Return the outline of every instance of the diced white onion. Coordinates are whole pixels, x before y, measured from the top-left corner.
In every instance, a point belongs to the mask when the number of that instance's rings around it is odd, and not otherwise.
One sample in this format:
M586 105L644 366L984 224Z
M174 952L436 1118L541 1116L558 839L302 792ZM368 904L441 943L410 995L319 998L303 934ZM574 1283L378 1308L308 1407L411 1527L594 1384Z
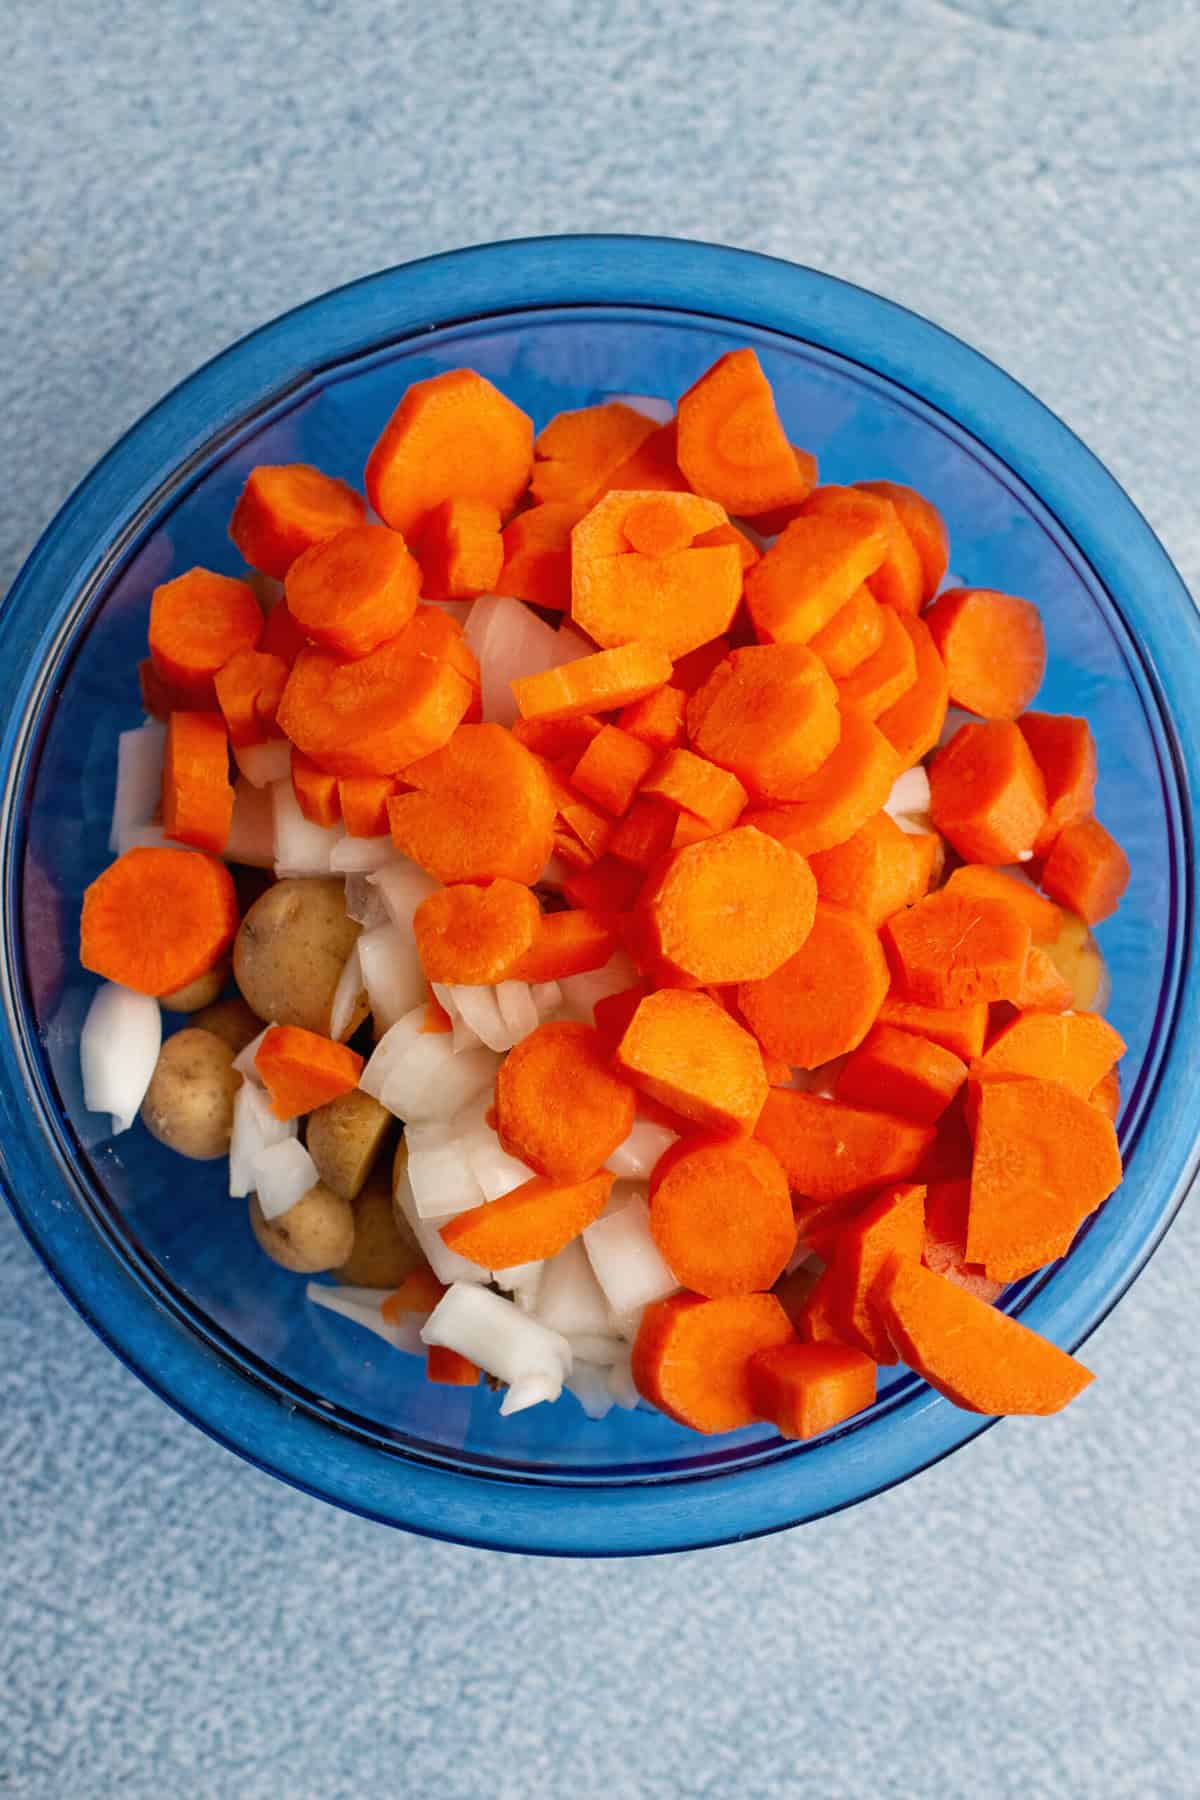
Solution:
M330 1035L333 1040L340 1042L350 1035L365 986L357 942L346 960L334 992L330 1009Z
M374 872L396 860L399 854L389 836L357 837L348 834L331 848L330 863L332 872L346 874Z
M609 1367L624 1354L625 1346L620 1338L614 1335L606 1335L577 1333L568 1335L575 1361L587 1363L600 1367Z
M661 425L669 423L674 417L674 406L670 400L656 396L623 393L606 396L606 402L610 404L621 404Z
M240 776L235 786L233 811L230 829L223 853L225 861L244 866L268 869L273 867L275 856L275 831L273 798L270 788L257 788Z
M511 1047L511 1037L501 1018L494 986L455 985L448 989L453 1004L447 1007L453 1017L459 1018L478 1041L494 1051L504 1051Z
M275 872L279 878L328 875L331 871L331 856L333 848L344 835L342 827L326 828L313 824L303 816L290 779L276 781L271 789L274 818L274 848Z
M613 1335L613 1323L607 1301L594 1275L581 1241L577 1238L546 1263L539 1292L536 1312L539 1320L549 1328L566 1336L579 1335L605 1337Z
M286 739L280 738L263 743L233 747L233 755L240 772L252 786L263 787L291 780L291 745Z
M160 823L154 823L145 825L124 827L118 832L115 847L116 855L124 855L127 851L137 848L181 848L179 841L168 837Z
M424 1033L425 1007L419 1005L383 1033L360 1075L359 1087L373 1098L380 1100L386 1080Z
M576 1362L571 1373L566 1379L564 1384L577 1400L588 1418L594 1420L601 1420L611 1411L614 1401L609 1385L607 1370L585 1363Z
M402 857L377 869L369 878L379 892L387 912L393 923L402 931L411 932L415 911L424 899L439 889L441 885L409 859Z
M347 915L366 930L389 921L389 916L381 894L368 875L363 873L350 873L345 879L345 899Z
M150 824L160 803L165 726L157 720L147 720L142 726L119 734L117 744L117 768L109 844L110 851L119 855L122 834Z
M431 991L450 1019L452 1030L452 1048L455 1053L480 1047L482 1041L460 1016L455 999L456 988L447 984L431 982Z
M91 1111L111 1114L114 1136L129 1129L137 1115L154 1072L162 1042L161 1014L158 1000L114 983L103 983L93 996L80 1036L80 1056L85 1106Z
M314 1160L296 1138L288 1138L262 1149L252 1160L252 1175L261 1211L267 1220L281 1216L300 1200L320 1179Z
M895 782L883 808L907 833L914 834L931 829L931 799L929 779L925 768L918 764L902 773Z
M406 1133L408 1177L417 1213L421 1218L441 1221L484 1203L486 1197L459 1142L448 1124L408 1126Z
M636 1340L646 1308L642 1306L630 1310L613 1313L614 1327L618 1336L631 1347Z
M397 1173L394 1190L395 1200L437 1279L447 1286L453 1283L487 1283L491 1273L458 1254L446 1245L435 1222L422 1219L416 1209L415 1201L405 1168L401 1167Z
M468 1102L493 1084L500 1061L494 1053L481 1049L456 1053L446 1033L422 1033L386 1078L378 1098L395 1116L415 1123L448 1120Z
M246 1080L254 1083L261 1088L263 1084L256 1062L257 1054L268 1032L274 1027L269 1023L234 1056L232 1068Z
M427 1345L441 1345L458 1351L494 1377L514 1386L534 1376L559 1386L571 1369L571 1350L565 1339L520 1311L513 1303L484 1287L456 1282L450 1287L424 1325L421 1336Z
M563 1003L562 991L559 983L555 981L531 984L531 994L538 1016L539 1023L543 1023L556 1016L562 1011Z
M615 1404L624 1410L634 1410L638 1406L640 1398L632 1373L630 1352L627 1347L623 1354L607 1372L608 1388Z
M426 992L426 983L413 937L390 922L360 933L357 942L359 962L371 1012L379 1029L385 1031L423 1002Z
M490 1101L490 1093L486 1091L457 1114L451 1125L452 1136L471 1167L487 1201L491 1202L523 1185L534 1177L534 1171L522 1162L505 1152L496 1133L485 1117Z
M296 1121L282 1121L275 1118L264 1090L249 1081L244 1081L235 1096L229 1159L229 1190L232 1197L244 1197L254 1190L254 1163L259 1153L271 1146L298 1135Z
M645 1201L637 1196L621 1209L594 1222L583 1232L583 1241L595 1278L614 1312L625 1313L675 1292L679 1284L657 1249L650 1227L649 1209Z
M638 980L637 972L630 958L619 950L602 968L572 976L563 977L559 983L565 1016L594 1023L593 1009L597 1001L628 989Z
M501 1020L508 1034L508 1044L496 1048L509 1048L520 1042L538 1027L540 1017L530 984L522 981L507 981L496 984L495 997Z
M563 1383L561 1377L539 1372L522 1378L510 1384L506 1391L500 1407L500 1416L511 1416L539 1404L556 1402L561 1395Z
M420 1336L420 1315L406 1315L395 1323L390 1323L383 1318L380 1308L389 1291L339 1286L329 1286L310 1281L306 1288L306 1296L312 1302L369 1330L398 1351L423 1356L426 1351Z
M663 1155L678 1139L678 1134L666 1127L651 1121L637 1119L628 1137L609 1157L606 1166L619 1179L638 1180L647 1178Z
M521 1310L528 1312L536 1311L536 1302L545 1266L543 1261L533 1261L494 1271L493 1276L495 1283L513 1296L515 1302Z

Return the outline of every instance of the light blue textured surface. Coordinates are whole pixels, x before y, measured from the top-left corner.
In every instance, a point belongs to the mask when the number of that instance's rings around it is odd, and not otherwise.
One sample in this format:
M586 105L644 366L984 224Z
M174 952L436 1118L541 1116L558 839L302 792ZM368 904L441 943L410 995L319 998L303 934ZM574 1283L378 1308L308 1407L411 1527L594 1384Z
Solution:
M939 1469L851 1514L771 1541L679 1559L616 1565L543 1564L424 1544L338 1514L251 1471L183 1424L109 1357L63 1303L4 1214L0 1226L0 1792L32 1796L354 1796L376 1785L445 1800L557 1796L1181 1796L1194 1793L1200 1556L1195 1543L1194 1277L1200 1219L1194 1204L1086 1355L1100 1379L1061 1420L1007 1423ZM1200 25L1195 0L849 0L460 4L446 25L430 9L358 3L96 5L17 0L0 78L0 407L8 449L0 498L0 583L6 582L62 497L126 424L205 356L280 308L368 269L463 242L561 229L634 229L718 238L817 264L916 307L988 352L1056 408L1121 478L1198 590L1193 302L1200 278L1196 112Z

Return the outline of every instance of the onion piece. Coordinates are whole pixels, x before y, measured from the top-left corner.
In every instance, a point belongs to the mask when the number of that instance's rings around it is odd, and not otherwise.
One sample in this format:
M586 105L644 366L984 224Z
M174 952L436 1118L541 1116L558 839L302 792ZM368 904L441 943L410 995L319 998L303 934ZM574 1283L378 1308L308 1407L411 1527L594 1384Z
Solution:
M500 1406L501 1417L511 1416L540 1403L554 1403L561 1397L563 1381L548 1374L539 1373L523 1377L509 1385Z
M634 394L614 394L606 397L606 404L620 404L660 424L669 424L675 415L675 408L670 400L657 396Z
M367 930L389 921L390 916L384 904L382 896L368 874L360 873L349 873L345 881L345 899L347 916Z
M666 1127L649 1120L636 1120L628 1136L609 1157L605 1166L619 1179L638 1180L647 1178L663 1155L678 1139L678 1134Z
M607 1337L613 1335L613 1323L609 1306L593 1272L581 1241L577 1237L555 1256L546 1262L538 1297L536 1316L547 1327L565 1336L594 1336Z
M233 755L241 774L253 787L264 787L287 781L290 786L292 745L285 738L279 738L262 743L233 747Z
M389 836L363 838L347 835L332 847L330 859L331 872L347 874L374 872L398 859L399 853Z
M563 997L561 988L558 982L552 980L547 982L531 984L531 996L538 1014L539 1024L560 1014L563 1008Z
M346 960L334 991L330 1009L330 1037L339 1043L350 1035L365 986L357 942Z
M468 1102L493 1085L500 1059L485 1049L455 1052L445 1033L422 1033L387 1075L378 1098L396 1117L419 1123L450 1120Z
M436 1278L446 1286L453 1284L484 1284L490 1279L490 1272L462 1257L445 1243L435 1222L423 1219L418 1214L404 1158L397 1170L394 1187L394 1201L405 1219Z
M379 1040L360 1075L359 1087L373 1098L380 1100L385 1081L424 1032L425 1006L418 1006L388 1029Z
M408 1179L419 1218L441 1221L484 1203L486 1196L473 1172L469 1161L452 1128L444 1123L418 1126L410 1125L406 1131Z
M229 1191L232 1197L246 1197L254 1188L254 1162L261 1151L298 1135L297 1121L281 1121L275 1118L264 1090L245 1080L235 1095L229 1158Z
M140 826L123 827L118 834L115 849L118 856L123 855L129 850L137 848L181 848L179 841L169 838L159 822Z
M924 767L918 764L902 773L895 782L882 809L890 814L902 828L911 831L923 831L930 828L931 793L928 775ZM908 825L905 820L921 820L921 823Z
M369 878L380 894L384 906L393 923L402 931L411 932L414 914L421 902L442 886L410 859L399 857L395 861L387 863L372 873Z
M388 923L360 933L356 946L363 980L372 1014L379 1029L385 1031L418 1006L426 996L426 983L414 940L395 925Z
M238 1052L233 1061L232 1068L246 1080L254 1083L260 1087L264 1086L256 1061L258 1051L269 1031L274 1027L268 1024Z
M533 1179L535 1171L503 1150L497 1134L485 1117L490 1101L490 1092L485 1090L481 1097L462 1109L452 1121L451 1134L468 1163L488 1202L498 1199Z
M107 981L95 991L80 1036L80 1057L85 1106L91 1111L111 1114L113 1136L129 1129L138 1113L155 1070L162 1042L161 1012L157 999Z
M483 720L511 726L519 715L510 684L514 679L549 669L588 653L592 646L568 626L555 629L545 624L523 601L493 593L477 599L465 629L465 640L480 664Z
M624 1353L625 1347L621 1339L614 1335L575 1333L568 1337L576 1363L582 1362L606 1368L612 1365Z
M457 1282L451 1285L421 1329L424 1343L452 1348L498 1379L513 1386L530 1377L541 1377L560 1392L563 1378L572 1370L571 1349L565 1338L519 1311L513 1303L484 1287Z
M331 852L344 834L342 827L324 828L313 824L303 816L290 779L275 782L271 789L274 814L275 871L278 878L328 875L331 871Z
M566 1377L564 1384L577 1400L588 1418L597 1421L603 1419L612 1409L614 1402L608 1380L607 1370L587 1363L576 1363L570 1375Z
M511 1048L536 1029L540 1021L539 1011L530 984L516 980L497 983L495 990L495 998L502 1022L508 1035L508 1043L503 1048Z
M594 1023L593 1009L597 1001L623 991L634 985L638 978L633 962L625 952L618 950L609 961L599 969L572 976L563 977L559 982L565 1016L589 1023Z
M631 1411L636 1409L641 1398L633 1379L630 1350L627 1346L622 1355L607 1372L608 1388L615 1405L625 1410Z
M305 1288L308 1300L373 1332L396 1350L409 1354L424 1356L425 1349L420 1336L420 1315L406 1315L402 1321L391 1323L383 1318L380 1308L389 1291L350 1287L329 1286L310 1281Z
M117 767L109 843L110 851L119 855L121 834L151 824L161 801L162 768L165 739L165 726L157 720L147 720L142 726L119 734L117 742Z
M628 1312L674 1293L680 1285L659 1252L651 1231L647 1201L636 1196L620 1209L599 1219L586 1228L581 1238L593 1273L613 1312Z
M481 1047L481 1041L465 1022L459 1013L455 999L455 988L447 984L431 982L431 991L451 1020L452 1032L452 1047L455 1052Z
M269 1220L281 1216L300 1200L320 1179L315 1163L297 1138L287 1138L260 1151L253 1157L251 1166L255 1190L263 1217Z
M235 783L234 804L230 829L223 852L224 861L242 866L271 869L275 859L275 837L274 808L271 789L254 787L243 776Z
M452 998L451 1017L460 1019L478 1041L494 1051L504 1051L511 1047L510 1036L501 1019L494 986L483 986L454 984L448 988Z

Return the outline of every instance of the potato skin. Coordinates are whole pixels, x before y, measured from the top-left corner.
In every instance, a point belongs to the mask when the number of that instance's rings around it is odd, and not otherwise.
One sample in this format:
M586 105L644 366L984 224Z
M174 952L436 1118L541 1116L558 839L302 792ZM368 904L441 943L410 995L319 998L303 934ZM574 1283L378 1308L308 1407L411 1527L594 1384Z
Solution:
M233 1069L234 1052L226 1041L209 1031L191 1025L165 1040L141 1108L141 1118L152 1135L175 1152L195 1160L210 1161L228 1154L233 1116L233 1102L241 1078Z
M326 1036L329 1032L331 1002L341 973L361 927L346 914L343 883L340 878L288 878L275 883L251 907L242 922L234 945L233 968L239 990L252 1011L264 1022L301 1027Z
M386 1289L396 1288L407 1276L426 1261L406 1221L394 1215L389 1181L384 1171L375 1171L353 1204L355 1232L352 1254L334 1270L336 1280L350 1285Z
M249 1197L249 1216L251 1228L259 1245L274 1262L293 1273L314 1274L343 1265L353 1252L355 1235L354 1215L350 1203L317 1182L284 1214L270 1221L264 1218L255 1193Z
M210 1006L217 1001L229 978L230 964L228 959L224 959L212 969L171 994L160 996L160 1005L170 1011L186 1014L195 1013Z
M193 1017L192 1025L210 1032L229 1045L235 1056L262 1031L262 1022L239 995L205 1007Z
M364 1187L393 1123L392 1115L377 1101L359 1089L353 1089L313 1111L307 1118L306 1143L322 1181L345 1199L354 1201Z

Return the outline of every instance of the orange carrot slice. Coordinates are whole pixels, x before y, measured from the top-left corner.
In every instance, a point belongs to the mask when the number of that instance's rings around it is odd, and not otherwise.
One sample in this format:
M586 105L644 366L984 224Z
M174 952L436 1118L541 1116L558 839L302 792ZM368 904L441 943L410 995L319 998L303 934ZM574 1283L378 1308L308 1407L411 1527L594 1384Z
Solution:
M386 836L389 830L388 802L396 788L395 778L388 776L342 777L338 782L340 812L349 836L362 838Z
M811 855L810 862L821 900L855 911L875 927L919 895L913 892L918 882L915 845L917 839L904 832L887 812L874 813L845 843Z
M848 676L858 669L881 648L884 630L883 612L868 587L858 589L825 626L811 638L810 647L823 661L831 677L838 680Z
M752 1036L708 995L692 992L664 990L641 999L616 1049L615 1064L639 1089L695 1123L721 1131L752 1131L767 1096L767 1082L759 1049Z
M554 1256L600 1216L609 1196L615 1177L603 1170L579 1182L559 1182L537 1176L494 1201L460 1213L440 1228L444 1243L458 1254L487 1269L504 1269Z
M404 1278L400 1285L381 1304L381 1315L386 1323L396 1323L407 1313L429 1313L438 1304L446 1290L428 1267L420 1266Z
M913 646L916 670L914 682L895 702L880 714L877 721L879 728L897 753L903 768L911 767L924 758L938 743L945 721L949 700L949 685L944 665L924 620L901 613L899 619Z
M642 698L667 682L671 672L671 661L661 646L644 643L631 643L582 657L557 668L519 678L511 684L523 719L559 719L585 713L612 711Z
M836 1084L837 1098L851 1104L877 1106L892 1114L926 1124L936 1123L967 1079L967 1064L936 1041L878 1023L842 1068Z
M661 753L683 744L685 733L686 695L674 685L667 685L623 709L617 721L621 729Z
M620 863L647 872L671 846L678 814L675 808L663 799L639 796L622 819L618 821L607 846L607 854Z
M280 600L269 613L258 648L264 653L276 656L290 669L307 643L305 634L288 609L284 600Z
M262 742L272 735L278 706L287 680L289 666L281 657L261 651L242 650L231 657L214 678L214 693L223 718L230 743L239 747Z
M748 797L745 789L735 775L705 758L685 749L675 749L666 755L642 785L642 792L665 800L680 811L690 814L710 828L710 835L731 828L747 805Z
M341 800L338 777L322 769L293 748L291 755L291 777L294 794L303 816L311 822L324 828L329 828L337 824L341 817Z
M854 1107L796 1090L770 1089L754 1134L772 1149L785 1169L792 1190L820 1203L841 1200L910 1177L934 1142L934 1130L878 1111Z
M497 591L551 611L569 612L571 601L571 531L582 516L582 508L572 503L549 502L534 506L512 518L502 532L502 565L494 583Z
M929 773L932 817L937 828L966 860L990 865L1007 864L1029 859L1047 817L1043 778L1018 728L1011 722L998 720L963 726L932 762Z
M581 1023L565 1021L543 1024L511 1050L500 1069L496 1087L497 1130L504 1148L539 1173L558 1181L579 1182L595 1174L632 1129L635 1113L634 1089L614 1071L599 1033Z
M420 564L421 592L430 600L470 598L495 590L504 559L499 510L488 501L452 497L440 503L425 518L411 545Z
M681 1285L708 1298L765 1291L781 1274L795 1246L796 1234L786 1177L776 1158L764 1145L745 1137L682 1143L681 1154L672 1157L669 1169L652 1189L650 1212L652 1234L664 1260Z
M1090 729L1085 719L1028 712L1016 722L1042 774L1047 794L1047 819L1033 848L1036 856L1046 856L1063 828L1085 821L1093 811L1097 770L1095 746Z
M381 525L367 523L351 526L305 552L289 569L285 594L290 612L309 637L322 648L339 655L360 658L401 632L415 613L421 586L421 570L401 536Z
M790 1343L757 1353L750 1362L749 1380L751 1400L757 1415L775 1425L782 1437L806 1441L836 1427L871 1405L876 1397L877 1368L872 1360L857 1350L839 1343Z
M932 1040L968 1064L981 1055L988 1025L989 1011L987 1002L980 1001L959 1007L936 1007L908 1001L890 993L885 999L878 1015L879 1023Z
M883 609L881 642L877 650L850 674L836 684L841 703L858 705L872 720L888 711L915 683L917 675L916 654L912 638L900 614L890 607Z
M605 649L635 642L657 644L674 660L724 633L736 612L742 593L742 558L735 545L720 542L701 546L695 540L728 522L720 506L693 495L618 491L606 495L572 531L572 616L576 624Z
M869 579L869 589L880 603L909 615L918 613L922 600L923 574L919 556L890 499L860 483L850 487L828 485L816 488L801 510L805 516L855 518L880 525L888 535L888 551L882 563Z
M878 1274L893 1254L914 1260L920 1259L924 1240L925 1186L914 1184L901 1184L888 1188L872 1200L838 1236L829 1295L829 1316L840 1339L860 1349L880 1365L897 1361L896 1353L871 1304L871 1293Z
M912 542L921 566L921 604L933 598L945 576L949 558L948 532L942 516L930 501L909 486L888 481L866 481L855 485L862 490L889 500L896 512L900 525Z
M392 837L397 847L443 882L482 881L504 876L529 886L538 879L551 853L555 808L554 794L542 763L499 724L461 725L444 748L409 765L404 774L413 791L391 797L388 807Z
M976 1077L1019 1075L1060 1082L1087 1098L1125 1052L1126 1046L1120 1034L1097 1013L1026 1011L996 1034L972 1072Z
M804 502L816 486L818 478L818 466L816 456L801 447L792 443L791 448L797 471L797 497L789 503L744 516L744 521L761 537L772 538L780 534L802 511Z
M418 604L413 615L396 640L396 649L406 655L422 655L450 665L478 691L480 684L480 672L478 662L464 640L462 627L440 606L422 602Z
M573 910L540 915L531 945L507 971L505 979L536 983L555 981L603 967L617 950L617 934L610 916L577 907Z
M422 901L413 915L412 932L423 969L428 980L455 985L488 985L508 979L508 970L532 945L539 928L540 910L530 889L502 876L485 887L465 882L433 892Z
M480 374L458 368L412 384L400 401L369 456L365 473L367 494L377 514L398 533L411 534L435 507L449 499L474 499L492 504L503 518L511 512L528 483L532 468L532 421Z
M426 1379L435 1384L464 1387L475 1387L479 1381L480 1369L472 1361L446 1346L433 1345L428 1348L426 1355Z
M298 750L335 774L351 776L391 774L438 749L449 740L470 704L473 690L469 682L449 664L402 650L402 638L385 643L365 657L350 662L316 649L302 651L293 668L278 709L277 722Z
M234 796L229 777L229 747L224 721L218 713L173 712L168 719L162 775L162 818L165 835L195 848L219 854L224 849L232 820Z
M792 1328L782 1307L771 1294L746 1294L712 1300L680 1293L646 1307L632 1354L633 1379L642 1396L679 1423L706 1434L728 1432L752 1423L757 1415L750 1390L749 1364L757 1352L784 1344L792 1338Z
M809 487L777 416L772 391L754 351L748 348L726 353L681 397L678 407L678 462L694 491L717 501L730 513L747 516L802 500Z
M594 503L609 480L658 429L654 421L620 402L608 402L594 406L557 414L535 438L531 491L535 502L567 504L583 509Z
M1030 944L1029 923L1003 901L952 894L944 890L926 897L908 910L893 916L883 927L884 943L895 962L902 986L901 997L931 1007L963 1007L975 1002L1012 999L1019 990Z
M635 902L643 881L643 871L619 861L609 854L600 858L587 869L572 872L563 884L563 894L572 907L609 917L627 913Z
M611 815L619 817L628 811L640 786L656 762L656 753L652 748L615 725L604 725L590 741L574 766L570 777L572 786Z
M594 498L598 500L610 491L688 491L688 484L678 466L677 457L677 424L672 420L651 432L622 464L607 478Z
M801 949L767 978L744 982L738 987L738 1003L750 1027L766 1049L795 1067L815 1068L856 1048L871 1028L889 988L888 966L876 931L861 915L818 901L811 930Z
M154 589L149 622L149 647L152 664L163 682L194 709L210 709L215 703L213 677L237 651L255 649L263 632L264 621L254 590L246 583L197 567Z
M856 514L846 517L801 517L796 519L745 576L745 600L758 637L766 642L806 643L827 625L879 568L887 553L891 537L886 526Z
M266 1089L275 1118L291 1120L333 1100L356 1088L364 1059L346 1046L301 1027L272 1026L265 1034L255 1054L255 1066Z
M749 792L760 801L790 801L805 792L805 784L828 759L838 743L841 728L836 689L819 658L801 644L750 646L733 652L689 702L686 720L693 745L701 754L735 774Z
M235 507L229 527L229 536L249 566L272 578L283 579L294 561L308 549L364 519L365 500L344 482L331 477L307 464L261 465L251 471Z
M1130 873L1128 860L1119 845L1096 819L1090 818L1067 826L1059 833L1043 866L1041 884L1047 894L1091 925L1099 923L1115 911L1128 884Z
M970 1182L966 1179L930 1182L926 1194L924 1239L920 1258L928 1269L991 1305L1000 1296L1004 1284L990 1279L981 1265L969 1263L966 1257L966 1241Z
M1058 940L1062 926L1062 914L1058 906L1044 898L1031 884L992 867L967 863L954 871L945 885L945 891L969 897L992 898L1003 901L1029 923L1033 944L1046 944Z
M1045 672L1046 650L1041 620L1036 607L1026 600L986 589L955 589L942 593L923 616L946 669L952 703L988 719L1013 720L1029 706L1041 684Z
M806 861L764 834L739 826L675 853L662 877L642 899L648 937L656 954L674 969L703 985L762 979L786 962L801 947L811 930L816 904L816 885Z
M841 735L826 761L801 785L791 802L746 812L741 822L768 834L799 854L806 855L842 844L884 805L901 767L898 757L884 736L861 710L852 706L841 707Z
M225 865L199 852L160 848L140 848L128 851L107 868L85 890L82 903L80 960L84 968L123 986L154 996L175 993L212 969L228 951L238 928L238 906L232 878Z

